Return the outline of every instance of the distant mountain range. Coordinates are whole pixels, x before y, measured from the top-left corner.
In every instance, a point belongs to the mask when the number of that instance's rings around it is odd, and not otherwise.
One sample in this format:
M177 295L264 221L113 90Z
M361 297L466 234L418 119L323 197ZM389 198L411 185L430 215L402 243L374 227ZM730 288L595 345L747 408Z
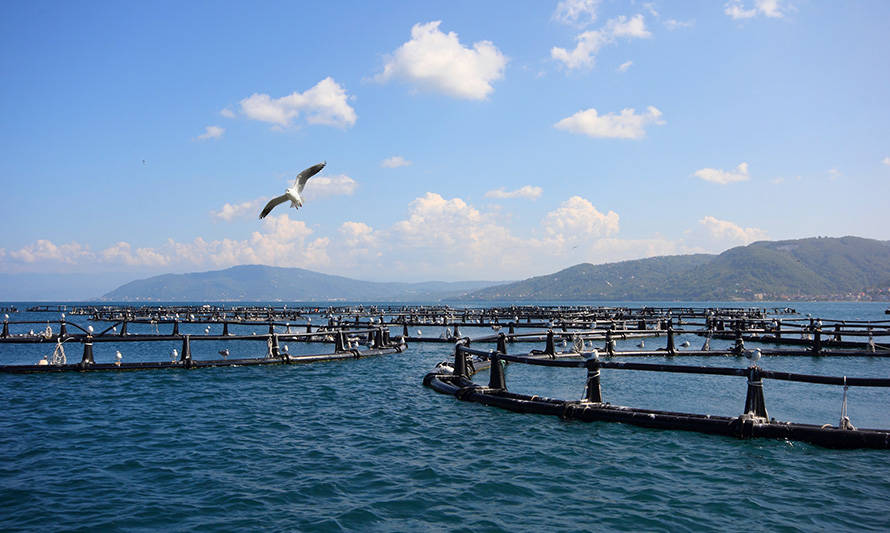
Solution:
M127 283L103 296L101 300L118 301L328 301L338 300L361 301L430 301L457 296L481 288L496 285L500 282L488 281L403 283L397 282L369 282L315 272L299 268L286 268L257 265L235 266L224 270L184 274L167 274Z
M702 254L658 257L598 265L580 264L552 274L510 283L483 281L459 282L391 283L368 282L301 269L249 265L202 273L162 275L128 283L104 295L102 300L121 301L407 301L500 301L729 300L890 299L890 242L852 237L759 242L730 249L718 255Z
M659 257L599 265L579 264L556 273L478 290L466 295L461 299L474 300L733 300L869 299L890 300L890 242L854 237L838 238L812 238L783 241L764 241L730 249L718 255L703 254Z

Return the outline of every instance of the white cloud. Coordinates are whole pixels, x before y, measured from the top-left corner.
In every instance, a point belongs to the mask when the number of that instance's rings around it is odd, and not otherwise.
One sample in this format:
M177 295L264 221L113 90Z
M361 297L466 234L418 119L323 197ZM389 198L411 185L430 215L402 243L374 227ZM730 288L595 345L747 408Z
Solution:
M592 67L595 63L596 55L603 46L614 42L618 38L646 38L651 37L651 33L646 29L644 19L640 13L630 18L622 16L609 20L602 29L584 32L576 37L576 48L570 51L560 47L552 47L550 57L561 62L566 68L573 69L585 67Z
M890 157L885 157L882 161L883 164L890 166Z
M595 108L580 111L569 117L563 119L556 123L553 127L574 133L587 135L596 138L610 138L641 139L646 135L645 127L652 124L661 125L666 122L662 119L662 113L655 107L649 106L646 113L637 115L633 108L625 108L619 114L611 113L600 116Z
M457 98L476 100L483 100L494 90L491 83L502 78L508 59L489 41L474 42L472 49L460 44L457 33L451 32L446 34L439 30L440 20L423 24L415 24L411 30L411 39L398 48L388 60L383 70L375 79L383 83L395 78L402 79L428 90L438 91Z
M620 72L625 72L632 66L633 62L634 61L627 61L623 63L616 69Z
M197 140L218 139L224 134L225 128L217 126L212 125L205 128L205 133L201 134L196 137Z
M411 161L407 160L401 156L393 156L383 160L381 163L381 167L388 168L395 168L400 167L412 165Z
M355 124L357 117L355 111L348 103L349 97L344 88L331 78L327 77L311 88L302 93L297 92L275 99L266 94L256 93L240 101L241 112L250 119L272 123L282 127L288 127L302 112L306 114L306 121L310 124L318 124L346 128Z
M748 172L748 163L742 162L732 171L726 171L721 169L705 168L696 171L693 175L705 181L721 184L728 184L734 182L746 181L750 179Z
M314 200L325 197L343 195L352 195L358 185L356 181L348 176L343 174L332 176L316 176L310 179L307 183L304 190L304 195L307 201Z
M129 243L121 241L112 246L101 251L100 256L103 262L112 263L122 263L129 266L165 266L169 264L169 258L160 253L155 250L147 248L138 248L134 251Z
M741 0L731 0L724 5L724 13L737 20L752 18L760 14L770 18L781 18L785 15L783 11L787 11L791 9L790 5L786 2L783 8L783 0L754 0L754 5L749 9L746 8L746 3Z
M269 198L262 197L257 199L252 200L236 204L225 203L218 211L210 211L213 217L221 220L228 221L248 215L258 216L260 209Z
M618 232L619 226L619 217L614 211L610 211L606 214L599 212L590 201L578 196L574 196L562 203L559 208L548 213L544 218L542 224L547 233L559 241L593 237L607 236Z
M12 250L8 252L9 257L19 262L27 263L50 262L57 262L69 264L75 264L83 260L92 258L93 256L88 247L75 242L65 244L57 245L50 241L45 239L41 239L18 250Z
M558 4L552 16L553 19L564 24L583 27L592 23L597 19L597 11L600 0L561 0Z
M712 216L706 216L698 221L698 226L690 232L688 238L689 242L702 246L705 250L721 251L734 246L749 244L755 241L767 239L768 235L764 230L752 227L744 228L732 222L718 219Z
M229 108L227 107L220 110L219 114L224 117L227 118L235 118L235 113Z
M489 191L485 193L485 197L490 198L502 199L519 198L537 199L542 193L542 188L537 186L526 185L514 191L508 191L502 187L498 189Z
M684 21L680 21L673 19L668 19L664 21L664 25L668 30L673 31L679 29L690 28L695 25L695 20Z

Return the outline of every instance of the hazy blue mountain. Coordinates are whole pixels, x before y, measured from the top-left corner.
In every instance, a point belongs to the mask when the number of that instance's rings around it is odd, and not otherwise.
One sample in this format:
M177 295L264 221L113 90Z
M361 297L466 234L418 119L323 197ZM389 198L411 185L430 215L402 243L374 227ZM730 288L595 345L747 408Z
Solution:
M718 255L705 254L661 257L599 265L579 264L556 273L474 291L464 297L471 300L641 300L814 299L890 299L890 242L854 237L837 238L813 238L783 241L764 241L730 249Z
M285 268L256 265L244 265L216 271L184 274L167 274L129 282L102 296L102 300L119 301L239 301L313 301L323 300L380 301L429 301L457 295L499 283L490 281L401 283L397 282L386 283L361 281L340 276L329 275L298 268Z

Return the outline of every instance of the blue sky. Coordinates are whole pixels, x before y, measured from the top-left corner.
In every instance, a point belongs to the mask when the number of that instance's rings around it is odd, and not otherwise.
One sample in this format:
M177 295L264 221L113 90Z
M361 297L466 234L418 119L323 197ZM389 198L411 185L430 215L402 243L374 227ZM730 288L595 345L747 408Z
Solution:
M890 240L887 200L890 189L890 2L874 1L767 0L662 2L572 0L565 2L6 2L0 5L2 235L0 239L0 273L131 273L135 277L157 273L202 271L249 263L300 267L370 280L422 280L515 279L547 273L582 262L600 263L659 255L719 251L756 240L853 235ZM265 201L284 192L297 172L324 159L328 166L309 182L302 210L279 206L262 222L256 217Z

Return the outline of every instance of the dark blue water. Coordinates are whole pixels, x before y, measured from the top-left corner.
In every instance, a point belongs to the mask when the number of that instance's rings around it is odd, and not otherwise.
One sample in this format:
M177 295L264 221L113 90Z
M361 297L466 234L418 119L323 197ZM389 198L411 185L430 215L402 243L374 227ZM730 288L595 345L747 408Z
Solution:
M0 530L379 530L703 530L850 529L886 531L890 525L890 456L887 452L828 450L801 443L763 440L746 441L682 432L643 429L620 424L568 422L553 417L519 414L459 401L421 386L422 377L438 362L453 356L449 345L416 345L401 354L344 362L268 367L45 375L0 375ZM606 401L628 405L736 416L744 405L745 381L731 378L603 371L602 386ZM770 415L784 420L838 424L842 391L835 387L766 382L765 396ZM585 381L581 372L511 365L506 372L510 390L567 398L580 398ZM833 375L888 377L890 361L879 358L772 358L761 360L764 368ZM856 426L890 428L890 398L885 391L851 387L848 399L849 414ZM800 310L828 318L884 320L882 304L794 304ZM164 358L177 343L148 349L124 343L96 346L96 361L110 361L118 348L128 360ZM35 363L51 346L0 346L0 363ZM678 363L743 366L746 360L723 358L675 358ZM231 349L233 356L263 355L263 343L246 341ZM194 343L195 357L215 357L216 344ZM327 352L327 346L290 344L292 353ZM71 346L67 357L80 360L78 346Z

